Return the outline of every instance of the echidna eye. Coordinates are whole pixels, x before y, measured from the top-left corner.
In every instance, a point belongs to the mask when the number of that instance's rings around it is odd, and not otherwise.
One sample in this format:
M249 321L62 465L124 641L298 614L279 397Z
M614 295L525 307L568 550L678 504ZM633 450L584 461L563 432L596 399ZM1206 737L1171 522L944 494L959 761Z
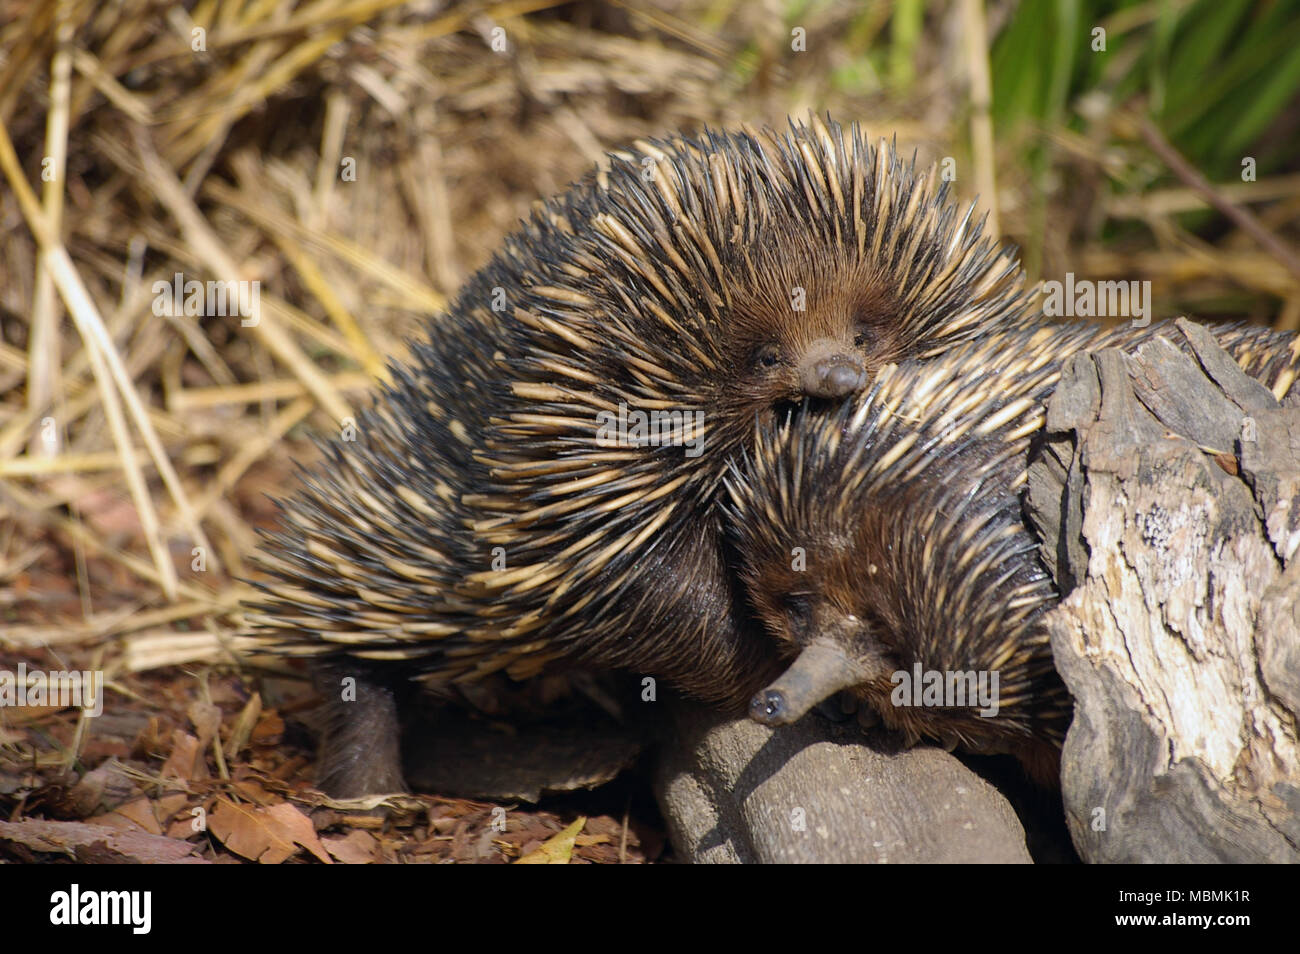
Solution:
M811 620L812 610L811 594L801 593L790 593L785 596L782 601L784 609L793 629L800 631L806 629Z
M770 369L778 366L781 362L781 358L779 350L776 345L767 345L757 351L754 357L754 364L758 367L766 369Z
M853 342L854 346L858 348L864 348L867 344L869 340L869 335L865 332L860 332L854 337Z

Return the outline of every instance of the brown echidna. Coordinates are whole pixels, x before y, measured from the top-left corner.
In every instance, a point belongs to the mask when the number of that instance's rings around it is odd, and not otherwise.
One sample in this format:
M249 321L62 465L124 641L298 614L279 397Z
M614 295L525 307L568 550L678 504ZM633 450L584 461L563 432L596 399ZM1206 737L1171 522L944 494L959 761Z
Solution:
M901 162L893 148L815 119L780 136L712 133L648 144L615 156L610 167L543 206L466 287L359 422L357 441L331 445L267 543L268 581L252 622L284 652L316 656L331 700L339 674L357 678L356 703L333 705L322 761L323 787L339 795L397 789L397 695L414 676L434 685L477 680L500 670L524 678L553 663L654 674L707 701L741 706L770 670L768 651L745 624L714 505L729 456L745 446L755 423L809 397L827 402L852 394L887 362L936 355L989 329L1019 323L1027 309L1021 272L948 197L947 186ZM652 442L601 431L609 422L680 411Z
M786 138L713 134L651 146L620 161L595 193L582 188L565 204L562 229L545 237L566 266L519 312L509 397L480 454L491 482L471 503L486 516L474 525L484 550L465 590L489 616L475 632L493 643L490 667L508 663L524 674L549 657L660 675L701 698L740 703L753 656L735 622L734 600L713 503L728 458L747 441L754 420L807 397L838 400L862 387L877 367L902 357L934 355L997 324L1019 321L1025 307L1018 265L994 249L947 199L947 190L901 163L890 147L871 148L857 134L818 124L795 126ZM698 411L697 447L610 445L592 425L606 415L621 419L625 411ZM491 547L503 548L505 572L483 565Z
M1055 670L1041 615L1057 601L1057 591L1038 555L1039 543L1027 527L1021 500L1032 446L1043 430L1045 404L1069 355L1088 348L1131 347L1161 330L1070 324L997 332L929 361L910 361L881 370L870 389L846 402L838 415L794 415L778 427L758 428L753 448L728 476L728 514L751 604L793 665L751 703L751 716L767 725L788 724L837 691L848 690L913 742L923 735L977 752L1013 752L1040 783L1053 780L1071 706ZM1295 378L1294 336L1240 327L1220 327L1216 337L1248 373L1285 392ZM993 690L977 702L978 689Z

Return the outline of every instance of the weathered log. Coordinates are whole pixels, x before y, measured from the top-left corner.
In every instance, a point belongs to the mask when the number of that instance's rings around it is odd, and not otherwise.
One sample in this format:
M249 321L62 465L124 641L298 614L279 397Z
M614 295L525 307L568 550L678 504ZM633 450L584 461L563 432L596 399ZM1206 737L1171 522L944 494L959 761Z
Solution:
M1013 809L997 790L948 753L928 746L897 753L876 749L855 722L837 725L812 714L798 725L774 732L746 719L737 720L673 696L655 706L656 716L641 713L624 723L592 710L584 717L511 725L508 731L450 708L420 721L405 753L406 774L413 787L446 795L536 802L544 795L598 786L625 769L647 741L656 736L654 782L661 809L680 860L704 862L1029 862L1025 834Z
M928 746L890 754L871 748L856 725L840 727L812 715L794 725L772 730L746 719L734 720L688 702L668 702L671 744L663 746L656 770L655 787L676 851L683 860L712 863L761 862L875 863L1030 862L1024 832L1014 812L1000 793L947 752Z
M1057 667L1075 698L1075 716L1063 751L1063 792L1072 838L1086 861L1300 861L1300 615L1300 573L1293 559L1300 540L1300 411L1280 405L1266 389L1243 375L1203 328L1178 322L1195 357L1157 339L1130 356L1110 350L1071 359L1047 410L1048 441L1030 471L1028 513L1045 540L1044 555L1068 597L1048 617Z

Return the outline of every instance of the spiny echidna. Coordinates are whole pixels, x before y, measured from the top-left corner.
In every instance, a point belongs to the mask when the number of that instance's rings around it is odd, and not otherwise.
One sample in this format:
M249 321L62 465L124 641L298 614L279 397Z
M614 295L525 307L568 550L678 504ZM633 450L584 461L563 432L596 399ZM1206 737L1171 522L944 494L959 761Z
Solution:
M252 621L285 652L321 657L326 683L345 672L361 681L355 705L335 705L322 759L323 787L339 795L396 788L396 694L413 675L436 685L478 680L501 670L521 679L560 663L657 675L704 700L740 707L770 672L771 659L744 621L714 505L729 456L746 445L756 417L767 419L809 397L830 403L858 390L888 361L934 356L993 327L1018 324L1028 309L1016 258L980 236L980 226L949 200L947 185L901 161L890 145L870 146L860 133L814 119L784 134L714 133L640 145L539 210L470 283L360 420L357 441L331 446L267 543L269 581Z
M862 387L877 367L905 356L931 356L996 324L1018 321L1026 309L1019 269L947 202L947 190L903 165L888 146L873 150L857 135L814 123L783 138L714 135L652 147L617 164L618 180L565 216L572 232L548 238L572 266L546 305L557 320L542 323L522 313L510 405L482 454L493 484L472 503L489 516L474 525L486 547L501 546L510 561L506 572L485 569L470 577L468 591L490 609L493 637L535 644L543 655L658 674L702 698L735 705L751 672L713 506L727 459L748 440L755 416L767 417L806 397L836 401ZM625 411L696 411L698 448L604 441L592 422L622 416Z
M844 403L839 414L793 415L778 426L758 427L753 447L728 475L728 518L751 603L786 657L798 656L780 679L752 699L751 716L767 725L788 724L837 691L848 690L912 743L923 735L973 751L1014 753L1040 783L1053 780L1071 705L1055 670L1041 615L1057 601L1057 592L1038 555L1038 541L1027 528L1021 502L1030 452L1044 425L1044 405L1069 354L1105 347L1131 348L1159 331L1068 323L994 333L930 361L910 361L881 370L870 389ZM1286 392L1295 378L1294 336L1240 327L1219 327L1216 337L1247 372ZM993 691L977 703L976 687ZM943 686L969 695L943 696Z

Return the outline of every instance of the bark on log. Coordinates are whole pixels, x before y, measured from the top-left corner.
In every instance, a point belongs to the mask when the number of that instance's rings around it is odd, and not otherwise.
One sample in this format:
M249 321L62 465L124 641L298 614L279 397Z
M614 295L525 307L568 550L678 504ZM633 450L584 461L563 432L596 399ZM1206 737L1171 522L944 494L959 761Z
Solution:
M1030 471L1028 513L1045 540L1044 554L1068 597L1048 617L1057 667L1076 700L1063 757L1063 790L1070 831L1082 858L1092 862L1300 861L1300 747L1296 734L1300 705L1300 572L1294 559L1300 540L1300 411L1280 405L1265 388L1244 376L1202 327L1179 321L1193 356L1160 339L1128 356L1113 350L1072 358L1048 407L1048 440Z
M663 746L656 770L655 787L676 851L683 860L712 863L762 862L873 863L1030 862L1024 832L1014 812L999 792L945 751L925 746L891 755L867 746L856 724L841 727L811 716L775 731L746 719L734 720L688 702L669 702L672 742Z

